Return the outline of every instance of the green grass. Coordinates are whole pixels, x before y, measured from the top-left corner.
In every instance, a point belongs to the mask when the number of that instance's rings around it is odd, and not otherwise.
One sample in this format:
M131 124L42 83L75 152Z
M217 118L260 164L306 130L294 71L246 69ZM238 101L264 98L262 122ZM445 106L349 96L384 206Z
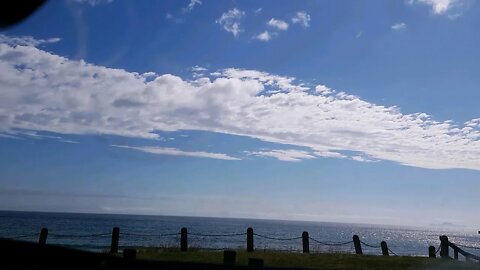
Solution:
M314 269L412 269L438 270L449 269L476 269L480 270L480 264L470 262L448 261L440 259L431 259L423 257L395 256L386 257L382 256L371 256L365 255L361 256L350 254L333 253L323 254L310 254L275 252L273 251L248 253L244 251L237 251L237 264L244 265L248 264L248 258L263 258L265 266L309 268ZM219 264L223 263L223 252L199 250L191 250L187 252L183 252L173 249L142 248L137 251L137 255L138 259L143 259L167 261L214 263Z

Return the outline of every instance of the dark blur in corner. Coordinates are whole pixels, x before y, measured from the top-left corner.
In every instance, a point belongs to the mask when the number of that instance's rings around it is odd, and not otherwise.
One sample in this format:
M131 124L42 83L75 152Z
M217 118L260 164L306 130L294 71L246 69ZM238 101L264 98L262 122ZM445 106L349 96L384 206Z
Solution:
M19 23L28 17L32 14L41 6L47 1L44 0L8 0L4 1L0 1L0 29L4 29L13 26L18 23Z

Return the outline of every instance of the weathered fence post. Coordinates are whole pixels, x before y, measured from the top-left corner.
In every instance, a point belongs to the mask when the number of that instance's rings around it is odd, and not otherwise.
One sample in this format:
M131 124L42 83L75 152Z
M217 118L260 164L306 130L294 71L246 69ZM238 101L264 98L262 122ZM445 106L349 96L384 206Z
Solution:
M429 250L428 248L429 254L429 258L436 258L436 251L434 246L429 246Z
M118 251L119 242L120 230L118 227L114 227L112 231L112 235L110 251L112 253L117 253Z
M382 241L381 243L382 255L385 256L389 256L389 252L387 244L385 241Z
M39 245L45 245L47 240L48 233L48 229L46 228L42 228L40 233L39 240Z
M356 254L361 255L363 254L361 245L360 240L358 235L354 235L353 237L353 241L355 249Z
M441 245L440 248L440 257L443 258L449 258L449 244L448 237L444 235L442 236L440 236Z
M247 230L247 252L253 252L254 250L254 235L253 228L249 227Z
M303 253L309 253L309 235L307 231L304 231L302 234L302 239Z
M188 233L187 228L183 227L182 229L181 227L181 232L180 247L181 251L187 251L188 247Z
M229 250L225 250L224 253L224 259L223 261L224 265L231 265L229 266L235 265L236 259L236 252L234 251Z
M263 259L255 258L249 258L248 261L248 266L252 269L259 269L263 268L264 264L264 263Z
M458 260L458 250L456 249L454 249L454 259L457 260Z
M123 258L126 260L135 260L136 258L136 249L124 249L123 252Z

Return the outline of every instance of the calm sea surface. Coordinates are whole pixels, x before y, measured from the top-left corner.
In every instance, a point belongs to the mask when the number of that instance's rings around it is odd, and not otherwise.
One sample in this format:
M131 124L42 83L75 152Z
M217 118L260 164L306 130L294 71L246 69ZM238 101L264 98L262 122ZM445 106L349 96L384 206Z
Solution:
M56 244L97 251L108 250L112 228L118 226L121 232L120 241L121 248L136 246L169 247L179 247L179 235L164 235L178 233L182 227L186 227L189 233L188 238L190 247L207 248L211 249L242 248L246 247L246 229L251 226L256 234L254 242L256 249L267 249L301 252L301 239L283 240L286 238L295 238L301 236L303 231L308 231L311 237L319 241L329 243L351 242L353 234L358 234L363 242L375 246L379 245L381 241L386 241L390 249L398 255L409 255L428 256L428 246L432 245L438 247L440 243L439 235L446 234L452 242L469 246L480 247L480 236L474 231L463 232L430 230L415 228L358 224L265 220L217 218L125 215L80 214L0 211L0 237L7 238L16 238L28 241L38 241L38 235L41 227L47 227L49 231L47 243ZM323 245L310 240L311 250L321 252L354 252L353 244L349 243L344 245L334 246ZM373 248L363 245L363 251L367 254L381 254L380 248ZM479 254L480 250L464 249L474 254ZM224 234L241 234L228 236L217 236ZM282 240L270 239L261 236L284 239Z

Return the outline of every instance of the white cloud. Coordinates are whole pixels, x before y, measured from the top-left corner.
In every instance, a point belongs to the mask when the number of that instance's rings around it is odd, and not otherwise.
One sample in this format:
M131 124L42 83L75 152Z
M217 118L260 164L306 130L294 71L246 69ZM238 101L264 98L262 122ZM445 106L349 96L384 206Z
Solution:
M330 88L324 85L317 85L315 88L316 93L318 93L324 95L329 95L327 94L335 93L333 92L335 91Z
M198 65L193 66L191 69L193 72L204 72L208 70L207 68L202 67Z
M14 46L40 46L40 45L56 43L61 41L61 39L56 37L57 38L40 39L36 39L31 36L13 37L7 36L3 34L0 34L0 43L9 44L7 45Z
M268 27L269 26L275 28L282 31L286 31L288 28L288 23L282 20L279 20L272 18L267 22Z
M363 156L352 156L351 159L356 161L363 162L377 162L374 160L370 159Z
M178 17L177 17L170 13L167 13L165 17L166 20L171 21L175 23L179 24L184 22L184 18L182 16Z
M189 12L193 10L196 5L200 5L203 3L199 0L190 0L189 4L188 5L184 10L185 12Z
M184 156L192 157L207 158L225 160L242 160L222 153L216 153L197 151L184 151L179 149L173 148L160 147L146 146L135 147L131 146L119 145L111 145L114 147L135 150L153 154L163 155Z
M369 102L343 92L331 94L311 93L307 87L296 82L295 78L275 75L259 71L230 68L214 72L215 76L199 78L192 82L170 74L159 75L148 80L142 74L121 69L114 69L73 60L53 54L32 46L13 45L9 42L0 43L0 134L11 136L21 134L23 130L45 131L64 134L107 134L143 138L158 138L157 131L197 130L247 136L270 142L310 148L313 156L325 156L351 159L349 153L375 160L390 160L401 164L431 169L463 168L480 170L480 120L473 119L463 124L457 124L450 121L436 121L425 113L405 114L395 107L387 107Z
M296 13L294 17L292 17L292 23L296 24L300 24L304 27L309 27L311 18L309 14L307 12L303 11L300 11Z
M412 4L417 3L427 5L431 7L433 13L436 14L444 14L446 13L454 7L460 4L464 0L408 0L407 2L408 4Z
M158 75L154 72L145 72L147 73L143 73L142 76L146 78L148 78L157 77Z
M263 9L261 8L256 8L258 9L254 10L254 14L257 15L261 14L261 13Z
M282 161L297 162L306 159L312 159L316 158L315 156L310 153L306 151L297 150L293 149L290 149L286 150L277 150L263 151L251 152L247 152L247 154L257 156L266 157L270 157L275 158Z
M259 41L264 41L266 42L272 39L272 35L267 31L265 31L261 33L255 36L254 35L254 39L261 40Z
M197 65L195 67L194 65L191 69L194 78L198 78L204 76L205 76L205 72L209 70L208 69Z
M82 4L89 4L91 6L95 6L99 4L108 4L114 1L112 0L69 0L72 2Z
M243 32L243 30L240 26L240 20L245 14L245 12L241 11L236 8L235 8L223 13L220 18L216 20L216 23L221 24L223 27L227 32L231 32L235 37L241 32Z
M401 22L397 23L396 23L391 26L392 29L396 31L398 31L406 29L407 25L405 23Z

